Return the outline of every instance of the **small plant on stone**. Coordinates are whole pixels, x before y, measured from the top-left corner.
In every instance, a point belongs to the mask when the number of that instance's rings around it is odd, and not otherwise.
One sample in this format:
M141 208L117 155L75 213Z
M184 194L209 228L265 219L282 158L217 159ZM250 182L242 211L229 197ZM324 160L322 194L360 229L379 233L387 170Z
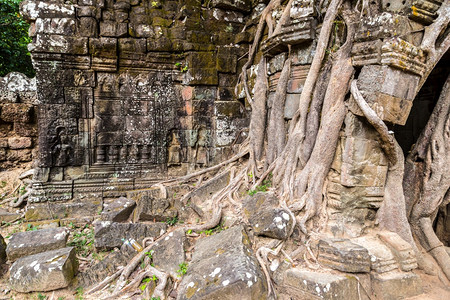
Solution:
M76 229L76 230L73 234L68 244L70 246L75 247L76 253L82 256L82 257L86 257L93 251L94 237L94 232L92 228L91 228L87 225L84 226Z
M38 230L38 226L35 226L31 224L27 224L26 232L27 231L34 231Z
M166 224L170 225L168 226L174 226L177 222L178 224L178 218L176 215L175 217L169 218L166 220Z
M177 271L179 277L180 277L186 274L188 266L187 262L182 262L184 263L179 264L179 269Z
M37 299L39 300L43 300L47 299L47 296L40 293L37 294Z
M82 287L78 287L76 290L75 299L77 300L81 300L85 299L83 297L84 291Z

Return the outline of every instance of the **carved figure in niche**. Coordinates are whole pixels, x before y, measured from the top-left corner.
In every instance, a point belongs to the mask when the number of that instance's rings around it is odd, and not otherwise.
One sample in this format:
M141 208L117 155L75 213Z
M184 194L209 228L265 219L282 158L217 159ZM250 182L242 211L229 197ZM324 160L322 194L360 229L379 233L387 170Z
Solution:
M128 162L131 163L136 163L138 161L139 153L139 149L138 145L134 144L132 144L130 150L128 154Z
M181 163L181 145L179 141L179 139L176 132L175 131L171 131L170 144L168 148L168 162L167 160L168 165L179 164Z
M70 137L66 133L66 129L63 127L56 127L56 135L51 143L52 161L55 166L65 166L72 163L74 156L74 152L73 148L70 144Z
M208 150L207 152L208 138L208 132L205 127L204 129L203 127L198 130L197 140L195 146L195 150L194 157L196 164L205 165L206 165L209 159Z

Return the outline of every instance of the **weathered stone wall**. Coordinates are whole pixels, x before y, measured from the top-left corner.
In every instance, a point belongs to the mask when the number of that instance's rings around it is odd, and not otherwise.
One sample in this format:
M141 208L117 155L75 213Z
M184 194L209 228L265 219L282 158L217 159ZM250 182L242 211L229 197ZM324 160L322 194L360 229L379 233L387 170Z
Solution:
M32 161L36 155L37 147L37 138L38 134L37 129L36 106L36 83L34 79L30 79L20 73L13 72L4 77L0 78L0 170L14 167L21 163Z
M36 73L39 122L39 143L42 149L39 153L34 197L30 201L74 198L72 191L102 193L104 187L121 178L120 190L143 188L151 181L169 174L183 174L194 168L209 165L227 156L238 131L247 123L244 106L233 97L233 88L237 79L236 73L244 63L238 59L246 53L248 46L248 33L241 33L251 9L250 1L213 1L206 6L199 1L99 0L80 0L75 3L40 1L26 1L22 3L22 13L31 23L29 35L34 39L30 47Z

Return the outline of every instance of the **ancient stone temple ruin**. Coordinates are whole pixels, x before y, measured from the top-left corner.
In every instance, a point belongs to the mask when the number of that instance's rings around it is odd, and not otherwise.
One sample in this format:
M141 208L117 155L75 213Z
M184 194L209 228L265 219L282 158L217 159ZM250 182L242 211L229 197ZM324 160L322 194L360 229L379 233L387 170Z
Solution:
M125 0L23 1L20 10L29 23L32 42L29 47L36 72L34 100L21 105L29 109L28 127L36 120L38 134L31 135L27 152L33 151L34 174L24 216L28 222L58 219L61 225L79 222L94 224L96 251L123 248L77 276L76 286L93 287L133 258L124 248L124 240L138 240L149 251L143 269L159 279L141 295L173 299L302 299L403 299L425 293L419 272L431 273L430 258L436 260L444 286L450 279L448 250L450 246L448 209L450 178L443 169L450 161L450 149L448 117L450 60L449 35L450 4L444 0L324 0L256 1L245 0L177 1ZM40 291L20 282L19 259L29 259L11 248L11 282L19 292ZM126 285L126 276L122 272L109 296L118 297L133 289ZM63 276L61 287L68 286L78 266L67 258L70 273ZM65 258L74 256L65 246L67 232L61 231L65 243L47 250L67 252ZM7 111L12 104L4 104L0 117L7 121ZM415 184L426 173L432 178ZM10 117L14 129L22 123ZM187 225L172 228L179 220Z

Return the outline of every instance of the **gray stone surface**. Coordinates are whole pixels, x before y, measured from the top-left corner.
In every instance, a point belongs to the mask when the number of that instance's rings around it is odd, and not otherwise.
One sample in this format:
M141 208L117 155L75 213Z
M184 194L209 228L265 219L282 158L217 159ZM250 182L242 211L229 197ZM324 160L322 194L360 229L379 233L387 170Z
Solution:
M293 222L292 218L286 210L278 208L273 208L264 210L253 216L249 220L250 223L256 235L264 236L283 240L287 238L292 228Z
M200 240L196 244L194 253L186 274L181 281L177 299L202 299L206 300L219 299L266 299L267 295L267 288L265 284L265 279L253 254L248 236L242 226L236 226L227 230Z
M19 218L22 215L19 213L12 213L7 211L3 209L0 209L0 222L10 222Z
M133 251L128 252L126 251L115 250L110 253L102 260L91 266L83 272L80 272L77 276L77 285L85 288L86 289L100 282L117 271L118 266L125 266L129 261L137 252Z
M292 228L293 220L287 211L278 207L279 202L276 196L271 193L259 192L252 196L249 196L244 199L243 208L244 215L252 227L256 235L264 236L279 239L285 239Z
M121 197L117 199L104 200L103 209L101 216L101 219L104 220L116 222L123 222L127 220L133 211L136 205L136 203L134 200L125 198L126 197Z
M319 250L318 261L323 265L330 268L345 272L356 273L370 272L370 257L367 249L359 245L353 243L347 239L336 239L329 238L325 239L321 239L318 246Z
M352 239L352 242L357 244L367 249L369 253L371 260L371 270L372 270L378 273L383 273L391 271L398 268L399 266L393 254L389 248L382 242L378 238L371 236L363 236L356 238Z
M321 273L293 268L286 271L284 284L285 284L290 295L294 297L293 299L322 299L329 300L333 299L338 300L357 300L361 298L358 296L357 279L352 276L343 276L335 274Z
M6 250L8 258L11 262L15 261L21 257L48 251L65 247L69 232L67 228L49 228L45 229L15 233L10 239Z
M410 271L417 268L418 266L415 254L413 249L410 244L401 238L397 233L387 231L383 231L379 233L378 232L378 236L383 243L385 243L394 255L402 270L403 271Z
M185 254L184 249L186 236L185 235L184 229L181 228L170 233L162 240L156 243L153 249L153 262L156 268L169 273L169 274L175 278L177 277L177 270L179 269L179 265L185 261Z
M148 224L134 223L120 223L108 221L98 221L94 223L94 228L95 238L94 245L96 249L109 250L116 247L120 247L123 243L122 239L128 239L133 238L140 244L145 237L158 237L166 231L167 225L163 223Z
M35 291L49 291L61 288L67 287L70 283L77 271L78 265L75 254L75 248L69 247L36 254L21 258L12 265L10 271L10 285L13 290L24 293Z
M389 272L391 273L377 274L372 274L371 278L373 294L375 295L376 299L385 300L389 300L402 299L415 296L421 294L423 291L420 277L412 272Z
M133 221L136 222L145 221L164 222L171 218L176 217L178 213L176 209L174 209L171 202L167 199L156 198L152 196L149 192L143 192L141 193L137 192L133 193L137 203L133 216Z

